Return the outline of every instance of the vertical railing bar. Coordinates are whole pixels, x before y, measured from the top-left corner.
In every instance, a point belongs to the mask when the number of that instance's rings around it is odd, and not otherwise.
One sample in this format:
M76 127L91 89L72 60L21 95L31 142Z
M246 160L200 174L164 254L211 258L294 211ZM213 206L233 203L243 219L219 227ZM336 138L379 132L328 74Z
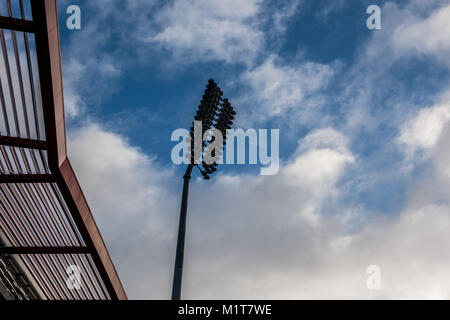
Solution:
M48 165L45 155L44 151L43 150L39 150L39 154L41 158L42 163L44 168L44 172L47 174L50 174L51 172ZM48 153L47 154L48 156Z
M13 173L14 171L11 164L8 154L5 149L5 146L1 145L0 144L0 149L5 161L7 168L9 172L9 173ZM2 165L2 170L4 173L4 169Z
M17 170L19 174L22 173L24 174L29 173L27 167L25 168L27 172L24 172L22 166L22 165L19 160L18 155L17 155L15 147L10 147L11 152L12 156L12 157L17 168ZM20 147L19 150L22 154L22 157L24 157L23 151Z
M24 87L23 82L22 71L18 49L16 34L15 30L11 30L14 54L16 62L17 74L17 75L19 82L19 86L22 103L23 113L25 123L26 135L27 138L30 138L30 130L29 123L28 114L25 97ZM8 0L8 9L10 13L10 16L12 16L12 10L10 0Z
M36 130L37 141L38 140L40 140L40 131L38 114L37 107L36 96L34 82L33 70L31 61L31 57L28 38L28 34L24 31L24 39L26 55L27 58L28 72L30 84L30 88L32 96L32 100L34 115ZM20 0L20 7L22 19L25 19L25 16L23 4L23 0Z
M19 127L17 110L13 87L12 82L11 73L9 63L8 55L5 38L4 34L3 29L0 29L0 39L5 66L10 94L11 101L14 121L16 129L16 133L19 138L21 136L20 131L20 127ZM12 149L13 157L17 165L17 155L15 149ZM21 163L17 166L19 173L23 173Z
M13 46L14 55L16 62L17 75L19 83L20 95L22 102L23 115L25 124L26 135L27 139L31 137L30 133L30 129L28 115L27 106L25 98L25 93L22 74L22 70L20 61L20 57L18 52L18 48L16 34L14 30L11 31ZM19 147L27 172L27 173L31 173L29 161L23 149ZM12 17L12 10L11 1L7 0L9 16Z
M11 74L7 49L6 44L5 36L3 30L4 29L0 29L0 38L5 66L8 83L10 94L12 107L13 111L14 121L16 128L16 136L21 137L20 129L18 121L17 108L13 88Z
M7 136L11 136L10 131L9 122L7 113L6 104L4 96L3 87L0 79L0 102L2 105L2 111L5 123L5 128Z

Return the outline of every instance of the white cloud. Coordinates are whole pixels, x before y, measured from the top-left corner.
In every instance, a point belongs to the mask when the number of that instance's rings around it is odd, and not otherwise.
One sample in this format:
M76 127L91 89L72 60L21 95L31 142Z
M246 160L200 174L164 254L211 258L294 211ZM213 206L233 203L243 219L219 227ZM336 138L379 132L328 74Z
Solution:
M88 57L78 57L74 55L66 58L62 67L64 78L64 88L65 110L66 115L69 120L84 114L87 104L94 105L98 104L104 96L102 92L106 91L110 94L116 86L114 81L120 77L121 73L121 69L117 66L112 58L107 56L100 57L95 55Z
M86 110L86 106L92 107L99 104L103 98L113 93L122 74L125 65L136 61L136 57L131 57L128 49L132 46L137 47L136 25L147 28L148 22L147 16L153 7L153 1L147 0L137 0L124 2L116 0L105 0L103 1L87 1L82 6L82 23L80 31L72 31L67 38L63 38L62 53L63 62L62 69L63 73L66 116L70 119L82 116ZM60 12L64 12L68 5L72 3L68 0L64 0L59 5ZM91 13L96 19L86 19ZM121 42L124 46L115 46Z
M340 133L330 128L326 128L313 131L304 138L299 141L299 146L296 159L292 163L287 165L284 170L284 180L289 184L300 186L309 185L309 192L314 192L314 196L321 199L321 194L330 195L333 188L346 166L354 162L354 157L348 150L347 139Z
M331 128L325 128L323 129L316 130L310 133L304 138L300 140L299 145L299 150L302 151L310 149L334 149L338 151L343 154L347 154L349 141L344 135L337 131Z
M288 0L281 3L268 3L261 0L242 1L219 0L215 1L199 0L176 0L159 7L152 1L140 1L138 6L135 2L124 3L116 0L110 0L105 2L89 2L86 6L89 11L98 14L96 20L83 24L80 32L71 34L63 48L64 63L63 68L67 100L67 116L72 117L82 114L86 105L100 104L101 97L110 94L120 76L130 63L148 63L148 54L157 56L164 67L170 69L174 65L220 60L230 64L242 63L246 66L246 70L241 78L248 82L257 100L269 117L279 115L303 102L310 108L318 102L313 99L302 100L319 88L333 72L329 66L307 62L284 64L278 62L275 54L270 55L261 65L255 67L259 59L268 55L267 41L280 40L281 34L285 32L287 24L296 12L301 1L297 0ZM111 41L122 44L122 46L108 46ZM132 45L135 50L131 59L129 49ZM88 42L89 46L79 45ZM166 49L172 54L167 55Z
M66 116L70 119L75 117L82 113L85 107L85 103L81 97L77 92L77 85L81 80L82 76L86 69L86 66L81 64L79 60L75 59L71 59L70 61L65 63L63 67L64 73L64 102L65 112Z
M412 14L404 19L405 22L401 23L395 30L392 37L394 48L404 52L413 51L413 53L423 55L430 55L435 57L440 61L446 63L450 68L450 5L446 5L436 10L430 15L425 18L417 17Z
M429 70L436 69L436 61L447 63L448 57L446 45L439 39L449 37L444 17L448 14L448 2L439 0L421 1L411 0L402 5L392 2L386 2L382 7L382 30L368 32L366 41L360 44L354 62L347 68L345 73L336 75L339 79L338 86L341 90L335 99L337 103L342 122L345 127L344 131L351 137L358 137L361 132L374 134L381 129L398 127L405 121L405 117L415 110L419 110L425 106L434 104L434 97L449 89L447 77L443 68L433 75ZM429 38L432 45L424 44ZM423 31L428 36L422 36Z
M168 297L172 270L179 197L177 192L181 185L176 185L175 193L166 181L182 182L169 171L161 170L156 163L128 144L119 136L105 131L96 125L91 124L71 132L69 142L69 154L92 210L131 297ZM220 175L209 185L195 179L192 188L187 252L193 255L187 263L186 289L189 293L190 279L196 280L197 271L190 269L191 261L207 259L215 243L226 256L231 251L238 250L239 246L233 247L233 241L226 236L226 232L236 233L236 241L247 233L238 226L244 226L251 231L254 219L260 219L257 224L264 229L280 218L271 213L275 206L281 205L279 213L289 221L294 221L298 224L317 225L321 201L335 189L334 185L346 166L352 162L352 157L341 143L335 150L329 143L328 148L308 149L284 169L280 176L270 177L231 176ZM253 246L262 235L253 229L249 245ZM306 141L316 140L322 135L318 131L311 140L307 136ZM262 199L272 198L274 202L263 204ZM207 270L215 263L211 263L201 267ZM195 296L202 293L198 288L193 290ZM289 226L282 222L279 231ZM327 129L332 134L339 136L337 132ZM204 241L210 243L203 249ZM223 229L215 230L222 224ZM291 197L297 193L302 193L295 197ZM252 264L260 260L259 256ZM235 199L231 204L228 199ZM197 247L199 241L203 245ZM229 276L223 271L225 277Z
M272 12L273 26L277 34L283 34L286 30L287 24L298 11L299 6L302 1L300 0L289 0L283 1L277 0L275 8L270 8L271 12Z
M176 57L187 58L192 61L222 60L229 63L242 62L250 64L264 45L264 37L257 24L256 17L260 10L261 0L240 1L236 0L218 0L214 1L200 0L187 1L183 0L177 0L169 4L156 15L155 20L159 23L161 31L147 36L146 41L160 45L171 50Z
M88 124L69 133L68 142L69 156L100 230L121 277L122 281L131 297L141 296L149 298L168 297L170 282L170 273L167 269L172 261L174 233L176 226L177 198L166 192L166 181L173 178L172 171L162 168L138 149L130 146L122 137L104 130L96 124Z
M202 184L192 202L187 257L191 258L186 271L186 296L192 298L251 298L255 299L352 298L360 299L375 298L438 298L445 299L449 297L447 269L450 257L447 253L450 246L447 235L447 229L450 224L450 208L448 200L436 202L433 196L422 196L420 190L411 189L411 199L399 213L391 216L380 214L369 219L369 215L357 208L351 208L338 201L335 207L323 205L333 203L330 197L338 198L346 192L339 189L338 182L344 173L347 166L353 163L352 155L345 148L345 140L335 131L325 129L313 133L304 139L305 151L297 156L292 162L280 170L280 174L267 180L242 176L220 176L212 185ZM382 291L369 291L366 286L366 267L374 264L381 267ZM354 222L360 220L365 221L358 229L351 231ZM433 179L427 188L436 187L437 180ZM325 132L335 136L330 139L326 138ZM422 185L424 181L416 181L417 185Z
M240 99L240 104L244 106L249 105L257 107L253 115L251 110L245 111L255 117L268 118L276 116L285 115L288 110L295 108L299 109L312 108L315 106L310 104L314 100L307 100L310 96L318 93L327 83L333 74L333 69L328 65L309 62L303 62L296 64L283 64L278 62L275 55L271 55L260 65L252 69L245 72L241 77L241 83L251 88L250 94L247 90L244 95Z
M347 167L353 163L353 156L347 147L347 139L338 132L328 128L313 132L300 141L303 146L292 161L280 169L280 174L271 177L219 174L207 183L195 177L192 184L189 212L183 294L185 298L247 298L251 299L304 298L449 298L448 283L450 279L447 271L450 260L447 231L450 224L450 208L447 200L436 204L432 196L418 196L422 190L415 191L403 210L397 215L368 219L364 212L337 203L334 208L324 205L343 194L337 185ZM127 143L120 137L92 124L70 133L69 153L80 181L130 298L168 298L170 294L181 181L173 172L161 170L158 164ZM382 273L382 291L371 291L366 288L366 267L374 264L379 265ZM351 231L354 220L366 220L361 228ZM436 178L428 182L436 187ZM440 169L436 166L436 177Z
M390 216L369 214L357 204L353 206L343 204L347 190L340 183L344 177L350 182L358 180L358 176L346 177L347 168L354 166L356 157L349 148L348 137L353 141L360 137L353 128L363 125L374 127L386 118L392 126L404 119L406 108L390 108L378 119L373 107L389 79L384 78L392 64L403 55L390 56L391 43L379 32L348 76L347 91L339 100L347 113L345 118L353 129L345 128L348 136L329 128L314 131L301 140L296 155L274 177L257 177L241 174L231 175L219 174L207 183L195 178L192 184L189 212L184 294L188 298L449 298L449 253L448 228L450 224L449 184L448 105L444 103L421 111L404 125L399 142L411 150L428 150L429 173L425 179L412 179L407 191L408 197L403 209ZM94 125L88 125L72 132L69 137L69 154L100 228L130 297L135 298L168 298L170 294L181 181L171 170L165 171L158 163L127 143L123 138ZM249 63L256 51L249 43L260 45L258 31L251 29L253 17L258 14L259 2L249 1L241 12L234 12L222 1L212 4L196 0L188 9L182 1L176 1L171 10L167 7L160 12L160 17L168 19L152 40L178 54L189 49L196 55L189 58L206 58ZM241 78L250 88L250 99L257 101L265 118L283 115L292 110L316 106L314 97L333 75L332 67L308 62L280 63L275 56L271 56L260 65L249 69ZM223 4L222 11L215 10L209 19L215 19L232 33L225 35L212 29L210 33L199 29L193 17L199 17ZM366 287L366 267L373 264L380 265L382 272L382 291L369 291ZM446 48L439 35L427 44L421 54L437 54L439 46ZM244 51L232 46L228 48L210 37L214 33L242 44ZM175 34L184 24L186 28L178 40ZM148 35L145 24L139 31L139 35ZM426 28L435 28L433 23L424 23ZM210 22L201 20L201 27ZM229 21L237 21L231 28ZM238 30L246 32L238 37ZM199 48L192 44L199 40Z
M400 144L404 146L405 150L408 155L413 156L415 152L422 152L425 156L429 156L431 151L436 145L446 124L450 119L450 105L447 101L447 103L427 108L422 109L413 117L406 122L402 127L398 140Z

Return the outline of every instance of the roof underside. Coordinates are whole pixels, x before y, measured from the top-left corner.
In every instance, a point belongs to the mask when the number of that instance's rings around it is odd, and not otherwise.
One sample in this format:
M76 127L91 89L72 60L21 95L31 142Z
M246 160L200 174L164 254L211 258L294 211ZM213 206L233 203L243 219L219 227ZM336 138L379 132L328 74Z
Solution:
M66 155L64 114L59 39L56 0L1 0L0 5L0 224L0 283L15 299L126 299L125 293ZM76 270L80 271L81 289L74 289L71 280L76 274Z

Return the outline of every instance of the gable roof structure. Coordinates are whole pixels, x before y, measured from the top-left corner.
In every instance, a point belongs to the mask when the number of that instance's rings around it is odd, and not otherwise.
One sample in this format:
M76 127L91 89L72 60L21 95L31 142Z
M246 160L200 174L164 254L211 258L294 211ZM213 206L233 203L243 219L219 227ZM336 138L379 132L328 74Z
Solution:
M0 12L0 236L0 288L0 297L3 290L7 297L19 299L48 299L53 300L92 299L106 300L128 299L67 156L59 32L56 0L32 0L24 4L24 0L6 0L6 10ZM78 281L79 287L73 285L72 281Z

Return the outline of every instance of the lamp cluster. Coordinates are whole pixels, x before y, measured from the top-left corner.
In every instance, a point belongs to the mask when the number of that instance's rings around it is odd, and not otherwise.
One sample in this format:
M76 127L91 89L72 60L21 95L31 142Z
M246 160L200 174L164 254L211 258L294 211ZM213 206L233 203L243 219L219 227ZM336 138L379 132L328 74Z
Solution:
M236 113L227 98L222 98L223 93L213 79L210 79L205 90L197 112L195 118L196 121L202 121L202 138L207 130L215 129L221 132L223 139L223 146L226 142L226 130L231 128ZM218 164L214 161L211 165L203 160L201 164L195 164L198 168L203 176L206 180L210 179L210 175L216 172ZM190 127L191 147L191 158L194 164L196 160L194 154L195 147L199 148L201 146L196 146L194 136L194 126ZM201 143L202 154L215 139L213 135L210 140L198 142ZM216 157L215 150L212 150L211 155L212 157ZM217 154L217 156L221 156L221 154Z

